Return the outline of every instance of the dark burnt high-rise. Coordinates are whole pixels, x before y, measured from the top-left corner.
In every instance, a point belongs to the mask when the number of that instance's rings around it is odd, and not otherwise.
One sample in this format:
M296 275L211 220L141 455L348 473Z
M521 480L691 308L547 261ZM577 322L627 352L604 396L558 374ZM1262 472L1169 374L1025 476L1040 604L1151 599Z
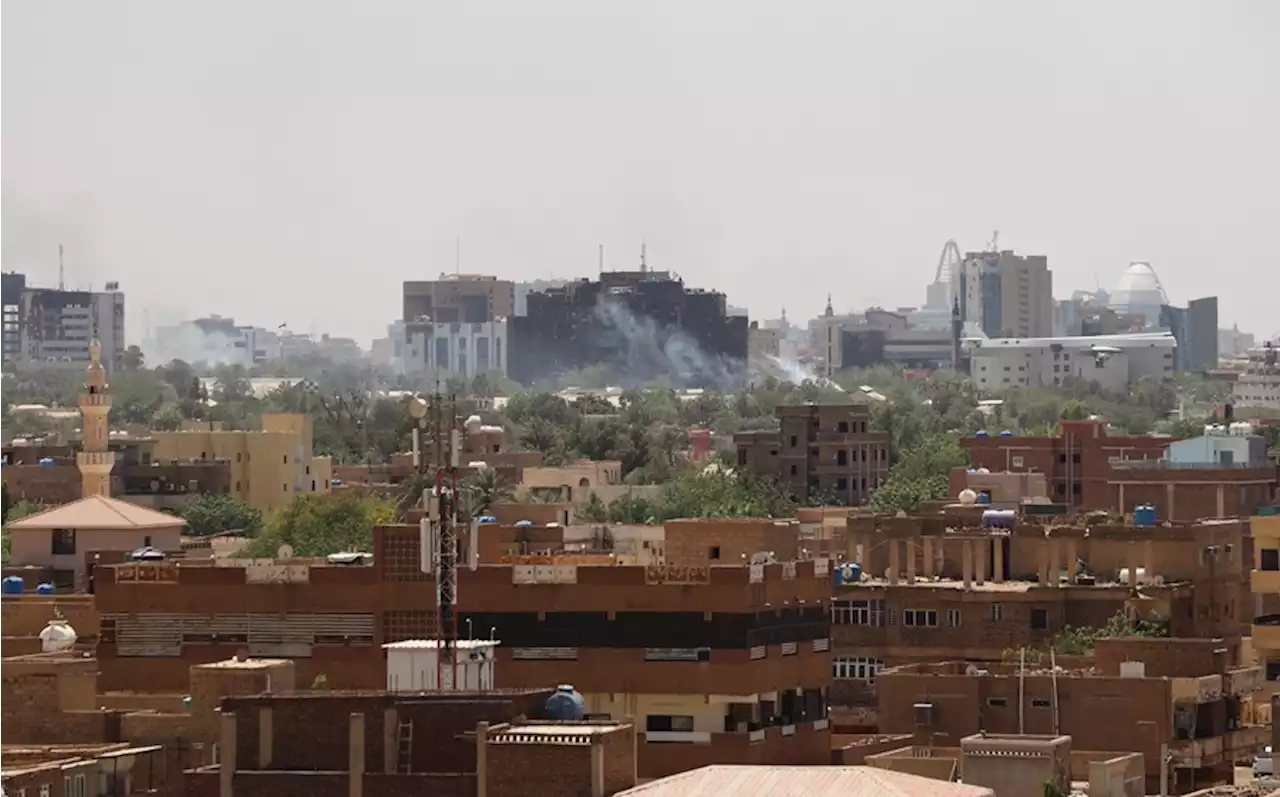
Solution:
M528 295L526 315L511 319L509 376L526 384L567 371L597 365L608 366L622 382L639 383L659 376L689 386L724 384L742 373L747 356L748 318L728 315L724 293L687 288L678 274L648 269L643 259L639 271L602 271L597 280L584 280Z

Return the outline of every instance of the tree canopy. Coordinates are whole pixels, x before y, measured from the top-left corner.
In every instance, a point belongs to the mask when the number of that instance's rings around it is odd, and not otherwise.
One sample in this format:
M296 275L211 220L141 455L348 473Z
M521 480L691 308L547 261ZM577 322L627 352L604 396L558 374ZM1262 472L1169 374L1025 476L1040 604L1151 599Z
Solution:
M241 550L239 556L261 558L274 557L282 544L291 545L294 555L305 557L321 556L344 551L371 552L373 526L393 522L395 509L393 502L358 497L347 493L300 494L286 505L271 514L262 533Z

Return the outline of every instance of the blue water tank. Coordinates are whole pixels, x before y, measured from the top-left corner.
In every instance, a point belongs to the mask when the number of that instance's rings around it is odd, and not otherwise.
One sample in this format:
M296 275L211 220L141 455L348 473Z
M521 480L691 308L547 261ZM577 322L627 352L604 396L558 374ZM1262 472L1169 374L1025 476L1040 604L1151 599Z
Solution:
M979 438L987 438L990 436L989 433L983 430L980 430L975 433L974 437Z
M1157 520L1156 508L1152 505L1139 505L1134 508L1133 515L1135 526L1146 527L1156 526Z
M976 503L980 505L986 505L990 504L991 500L990 493L981 492L976 495Z
M35 591L37 595L53 595L55 592L54 584L46 582L38 585L37 586Z
M861 566L856 563L847 563L833 568L833 579L836 586L840 586L848 584L856 584L860 582L861 572Z
M556 692L545 702L544 709L549 719L563 721L579 721L585 716L585 703L581 695L576 691L572 685L565 684L557 687Z
M41 467L54 467L56 463L53 458L47 457L39 459L38 464Z
M521 520L517 522L516 521L515 526L520 527L529 527L533 526L532 521L526 520Z
M498 522L496 517L490 515L486 515L479 518L478 521L481 524L493 524Z
M21 595L24 593L25 583L21 577L17 576L5 577L0 584L0 594L7 595Z
M1010 438L1014 436L1013 432L1009 430L1002 430L999 435L1002 438Z
M1015 510L1007 510L991 509L983 511L982 520L982 525L985 527L1010 529L1015 525L1017 514Z

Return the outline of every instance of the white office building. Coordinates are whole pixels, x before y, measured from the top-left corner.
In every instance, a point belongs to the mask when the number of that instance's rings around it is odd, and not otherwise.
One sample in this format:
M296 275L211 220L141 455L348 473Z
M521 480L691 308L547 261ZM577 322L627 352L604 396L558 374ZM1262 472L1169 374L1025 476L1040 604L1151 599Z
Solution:
M1247 410L1245 416L1280 417L1280 348L1268 342L1265 346L1251 349L1246 352L1247 359L1240 370L1232 390L1232 403L1239 410Z
M399 374L408 375L437 374L440 378L457 377L472 378L482 373L497 372L507 375L508 332L505 318L483 323L442 323L397 321L389 327L392 351L392 367Z
M1161 332L1087 337L967 339L962 344L970 360L970 372L978 388L988 393L1019 387L1050 387L1063 384L1064 380L1074 378L1096 382L1104 389L1118 391L1146 376L1167 377L1174 374L1176 341L1171 334Z

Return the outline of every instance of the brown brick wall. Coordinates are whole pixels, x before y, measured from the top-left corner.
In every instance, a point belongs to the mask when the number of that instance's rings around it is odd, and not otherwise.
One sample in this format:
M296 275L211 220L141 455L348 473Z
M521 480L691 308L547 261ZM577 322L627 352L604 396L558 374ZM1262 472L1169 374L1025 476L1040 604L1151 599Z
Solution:
M591 745L520 744L493 744L488 746L488 797L522 797L530 793L530 778L536 777L538 794L553 797L591 794L592 778Z
M316 772L286 772L282 771L254 772L238 771L233 782L233 791L236 797L346 797L349 793L349 777L346 773ZM379 773L365 773L362 786L364 794L379 797L474 797L476 787L474 775L462 774L451 775L435 774L386 775ZM214 769L191 774L186 777L185 797L219 797L219 772Z
M778 521L759 519L724 519L707 521L697 520L677 520L664 523L664 552L666 563L674 565L744 564L756 553L773 552L778 561L793 561L799 557L798 524L790 521Z

